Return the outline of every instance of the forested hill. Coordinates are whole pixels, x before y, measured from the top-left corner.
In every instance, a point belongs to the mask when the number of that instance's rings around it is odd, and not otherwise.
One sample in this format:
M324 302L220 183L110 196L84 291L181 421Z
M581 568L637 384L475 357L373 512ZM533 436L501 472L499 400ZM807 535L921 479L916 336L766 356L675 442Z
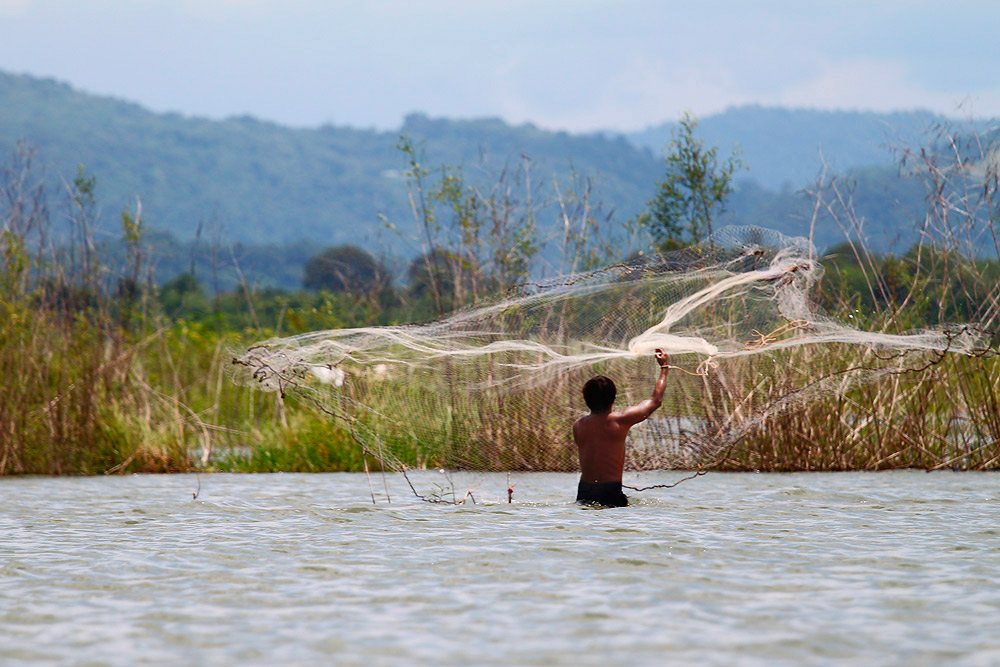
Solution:
M305 257L328 246L349 243L404 259L418 255L405 181L406 157L396 146L403 133L423 149L422 166L462 166L469 181L494 184L499 171L530 161L535 203L552 199L552 183L568 188L574 174L593 178L593 198L619 223L645 208L663 175L662 149L670 137L670 124L627 137L607 134L579 135L541 130L531 125L511 126L499 120L444 120L413 113L398 131L384 132L343 127L291 128L242 116L220 121L151 112L135 104L82 93L63 83L0 72L0 164L5 164L20 140L37 149L35 162L47 172L52 192L74 177L80 164L97 179L97 193L108 232L117 237L117 214L141 197L146 228L181 242L163 251L159 277L184 269L194 252L188 244L202 230L201 238L241 245L258 254L262 281L289 286L297 284ZM752 224L807 235L814 206L796 190L814 179L820 165L820 150L837 172L850 171L854 205L875 250L904 251L916 238L914 223L922 218L924 190L916 180L900 178L884 145L894 137L903 142L922 143L926 129L942 119L920 112L887 115L841 112L797 111L748 107L701 119L697 135L725 155L738 143L748 170L737 175L737 188L718 224ZM819 218L815 226L815 241L824 248L843 241L843 233L835 221ZM556 221L555 206L548 207L540 226Z
M472 179L485 172L496 172L527 157L531 159L533 180L541 190L556 177L565 182L571 170L595 178L606 206L625 216L635 214L649 198L661 169L659 157L622 139L548 132L527 125L514 127L497 120L445 121L412 114L397 133L328 126L312 129L293 129L243 116L219 121L150 112L135 104L78 92L66 84L0 72L0 150L5 161L20 139L37 150L36 161L47 169L54 182L72 179L79 164L97 178L98 197L106 209L117 211L141 197L147 223L182 240L192 238L202 222L224 230L228 241L252 244L280 244L304 240L327 244L350 242L369 247L382 243L405 255L407 240L386 235L380 214L404 230L412 219L401 174L406 167L405 156L396 148L400 133L408 134L425 151L426 165L463 166Z

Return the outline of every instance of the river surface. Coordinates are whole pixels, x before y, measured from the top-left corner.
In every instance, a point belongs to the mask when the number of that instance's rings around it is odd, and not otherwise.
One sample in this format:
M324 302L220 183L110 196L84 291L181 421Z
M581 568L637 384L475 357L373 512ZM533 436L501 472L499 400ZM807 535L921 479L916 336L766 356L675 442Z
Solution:
M715 664L1000 664L1000 478L996 474L898 472L867 474L709 474L672 488L635 494L629 508L596 510L570 504L577 477L566 474L514 474L514 503L506 503L506 475L453 474L459 497L471 488L478 504L436 505L415 500L401 476L391 476L373 479L376 505L364 474L201 475L0 479L0 664L316 664L575 665L692 663ZM675 481L679 473L645 473L625 479L634 486ZM449 484L443 474L423 471L412 476L419 490Z

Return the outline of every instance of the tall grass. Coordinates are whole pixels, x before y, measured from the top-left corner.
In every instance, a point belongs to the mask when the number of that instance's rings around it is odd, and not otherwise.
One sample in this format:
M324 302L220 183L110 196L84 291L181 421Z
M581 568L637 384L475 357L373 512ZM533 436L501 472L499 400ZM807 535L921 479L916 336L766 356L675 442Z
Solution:
M97 212L94 180L81 172L59 197L51 196L34 175L31 151L20 148L0 178L0 255L0 474L87 474L205 470L274 471L360 470L379 464L361 449L347 425L301 402L235 385L228 380L231 351L278 332L279 321L311 328L335 327L378 311L373 305L350 315L341 307L300 320L281 308L258 307L256 313L278 313L270 330L249 318L241 329L233 318L184 320L165 316L150 282L141 246L142 208L122 212L121 225L126 257L114 257L93 239ZM873 470L902 467L964 469L1000 469L1000 363L994 354L914 358L907 373L883 374L839 391L831 374L827 391L808 401L789 400L806 386L851 363L857 350L801 347L727 362L713 380L672 374L666 404L659 414L671 430L674 445L634 449L630 463L638 467L717 467L728 470ZM832 178L816 189L817 204L843 228L848 252L832 261L817 295L832 316L863 318L862 327L891 333L967 321L992 332L1000 328L1000 229L995 149L980 136L978 143L946 135L936 150L907 153L903 162L927 182L928 206L921 243L899 258L876 257L864 245L863 223L852 211L849 188ZM583 373L541 390L506 391L502 384L472 401L460 378L443 377L435 386L414 386L401 376L381 384L347 386L345 396L376 408L385 419L361 415L367 429L406 467L446 466L485 470L572 470L577 466L570 430ZM477 232L486 226L460 217L470 234L450 257L454 270L468 271L466 259L486 251ZM623 401L639 399L652 380L639 365L620 368ZM727 447L712 447L710 433L724 434L736 415L747 425ZM463 213L464 190L442 190L438 198ZM535 218L519 209L502 232L508 236ZM421 208L429 254L442 243ZM413 404L424 417L419 429L406 427ZM436 308L461 294L439 294L434 282ZM464 285L458 274L444 284ZM477 369L482 378L497 369ZM510 210L494 201L491 210ZM256 298L248 287L241 298Z
M919 242L900 257L878 257L867 250L862 219L854 211L849 184L835 178L823 179L813 191L818 210L825 210L844 233L845 243L820 286L819 298L836 317L853 318L867 329L899 333L929 326L946 327L968 322L993 340L981 356L929 355L905 373L883 375L871 383L767 417L717 463L728 470L874 470L891 468L954 469L1000 469L1000 244L1000 137L996 131L980 134L971 128L938 126L924 148L899 148L900 168L924 183L928 206L923 218L914 221L921 233ZM829 364L829 349L802 349L778 355L772 384L779 396L801 385L804 368L815 378Z
M240 332L219 330L203 323L167 319L160 313L144 262L141 244L141 207L121 213L123 245L128 255L120 258L94 239L97 215L95 180L81 170L61 198L48 193L32 164L33 152L21 145L0 176L0 256L0 474L84 474L187 471L195 469L360 469L362 464L343 436L320 417L297 406L286 406L271 396L232 386L227 377L231 349L241 344Z

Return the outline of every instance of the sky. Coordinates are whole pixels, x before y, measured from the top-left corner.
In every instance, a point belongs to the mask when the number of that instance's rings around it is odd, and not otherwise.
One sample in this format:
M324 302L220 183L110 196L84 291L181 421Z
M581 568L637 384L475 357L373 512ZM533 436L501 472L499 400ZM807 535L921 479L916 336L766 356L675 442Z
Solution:
M925 109L953 116L1000 117L1000 3L995 0L866 0L685 0L49 0L0 0L0 71L58 79L86 92L123 98L153 110L216 118L245 114L301 128L329 124L392 130L412 111L447 118L501 117L508 122L576 132L603 130L632 131L678 119L685 111L702 117L747 104L801 108L883 111Z

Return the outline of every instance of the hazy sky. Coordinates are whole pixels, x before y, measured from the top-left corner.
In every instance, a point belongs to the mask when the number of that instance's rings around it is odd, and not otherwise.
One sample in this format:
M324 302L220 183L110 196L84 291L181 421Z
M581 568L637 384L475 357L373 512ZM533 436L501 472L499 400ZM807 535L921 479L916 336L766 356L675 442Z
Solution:
M391 129L411 110L447 117L500 116L508 121L568 130L635 129L677 118L685 109L703 116L745 103L831 109L889 110L923 108L954 115L1000 116L1000 3L996 0L775 1L527 0L0 0L0 70L58 78L86 91L130 99L152 109L220 118L244 113L292 125L312 126L324 123Z

